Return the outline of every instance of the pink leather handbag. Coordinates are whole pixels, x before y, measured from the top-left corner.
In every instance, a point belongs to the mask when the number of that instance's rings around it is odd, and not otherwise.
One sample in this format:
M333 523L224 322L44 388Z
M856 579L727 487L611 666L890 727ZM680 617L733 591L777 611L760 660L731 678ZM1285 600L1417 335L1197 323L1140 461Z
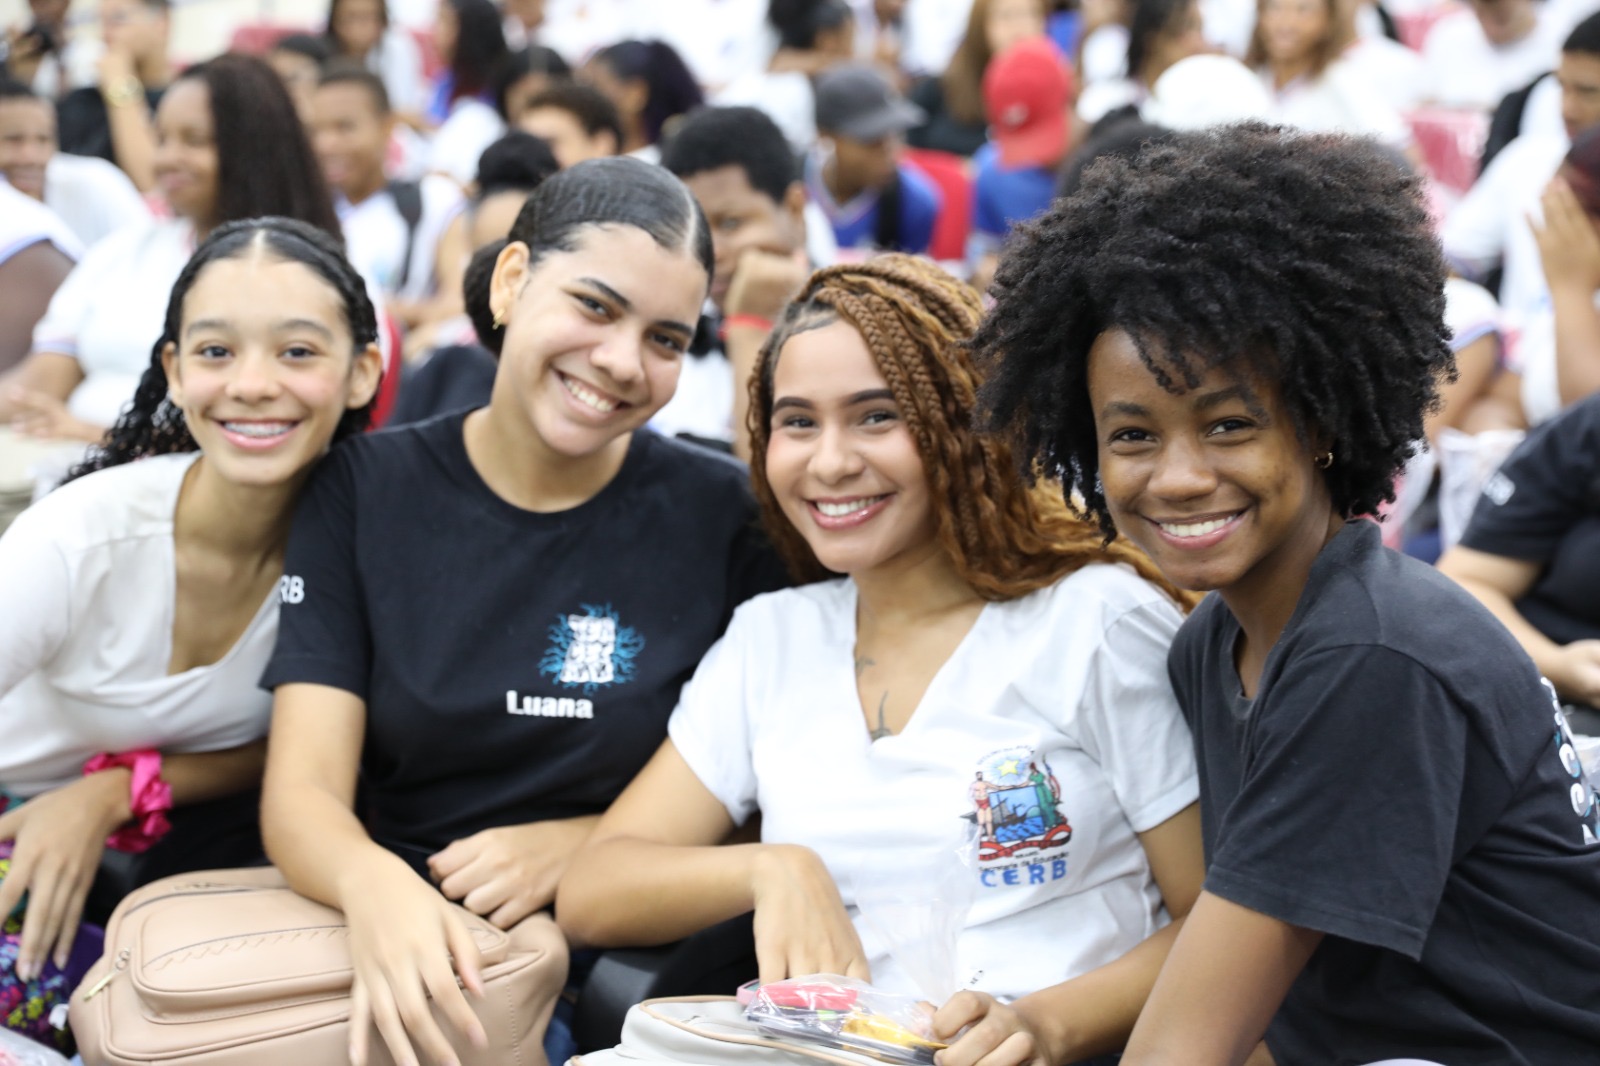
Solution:
M196 873L159 880L130 894L115 910L107 927L106 954L90 970L70 1002L70 1022L86 1066L129 1066L158 1063L176 1066L330 1066L347 1063L352 968L343 914L292 892L275 869L263 868ZM468 997L491 1039L485 1050L458 1042L461 1066L544 1065L541 1039L567 972L565 942L549 917L536 914L507 933L462 909L484 958L485 997ZM372 1034L370 1063L393 1066L382 1039ZM441 1029L454 1031L440 1015Z

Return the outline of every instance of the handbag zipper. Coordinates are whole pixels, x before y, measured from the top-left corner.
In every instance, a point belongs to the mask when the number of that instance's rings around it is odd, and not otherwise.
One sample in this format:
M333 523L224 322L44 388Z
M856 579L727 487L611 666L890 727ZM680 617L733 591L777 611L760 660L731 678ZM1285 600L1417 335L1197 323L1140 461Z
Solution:
M107 987L116 975L127 967L131 954L131 949L123 948L118 954L113 967L84 994L83 1001L86 1002L92 999Z

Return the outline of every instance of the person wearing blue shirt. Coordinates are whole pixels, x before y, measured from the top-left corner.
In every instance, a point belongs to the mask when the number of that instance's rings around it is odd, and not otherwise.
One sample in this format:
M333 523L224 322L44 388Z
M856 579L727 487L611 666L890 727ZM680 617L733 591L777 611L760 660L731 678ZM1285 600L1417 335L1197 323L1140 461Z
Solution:
M928 250L943 200L937 185L918 171L898 160L904 133L925 119L922 110L904 100L881 73L868 64L845 64L819 76L816 83L816 122L820 143L806 157L804 179L808 196L821 208L831 224L839 249L860 248L923 253Z

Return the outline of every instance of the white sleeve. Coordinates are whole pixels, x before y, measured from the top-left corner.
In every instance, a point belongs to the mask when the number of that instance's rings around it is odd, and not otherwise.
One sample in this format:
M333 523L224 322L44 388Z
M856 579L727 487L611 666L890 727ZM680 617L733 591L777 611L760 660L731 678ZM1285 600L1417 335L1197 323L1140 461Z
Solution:
M743 608L735 614L724 637L711 648L682 692L669 721L668 733L677 750L704 786L724 805L735 824L743 824L757 807L757 782L753 763L750 715L759 705L750 668L751 649L763 647L763 642L749 640L750 616ZM764 642L768 650L777 647L777 642Z
M1500 307L1494 297L1482 286L1458 277L1450 277L1445 284L1445 322L1452 332L1451 347L1457 352L1486 335L1499 332Z
M98 231L103 236L129 225L149 220L151 216L148 206L130 179L119 169L108 163L104 168L95 167L93 181L96 187L95 205Z
M78 342L83 326L92 312L94 303L104 283L121 268L131 264L121 234L101 241L90 249L67 276L51 298L45 314L35 326L31 350L55 352L78 358Z
M391 108L397 111L421 112L427 105L428 86L423 74L423 63L419 47L408 31L400 28L391 28L384 36L380 45L380 75L391 98Z
M18 683L48 664L66 640L71 624L71 574L48 519L50 509L41 504L22 512L0 538L0 634L0 697L7 695Z
M1514 143L1496 157L1472 187L1450 212L1441 230L1441 238L1446 257L1457 270L1469 277L1481 277L1504 256L1508 221L1515 205L1523 199L1512 194L1513 190L1507 188L1508 175L1514 179L1517 166L1518 146Z
M1176 701L1167 670L1167 655L1182 618L1176 607L1164 600L1147 602L1116 617L1105 631L1104 639L1092 660L1079 716L1083 749L1101 765L1133 830L1142 833L1159 825L1198 800L1198 780L1191 734Z

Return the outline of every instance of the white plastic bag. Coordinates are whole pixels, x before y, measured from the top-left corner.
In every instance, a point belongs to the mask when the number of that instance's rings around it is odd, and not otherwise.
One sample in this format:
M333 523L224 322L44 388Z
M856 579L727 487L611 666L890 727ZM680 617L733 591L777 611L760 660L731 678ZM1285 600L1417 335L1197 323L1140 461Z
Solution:
M68 1060L58 1053L36 1042L9 1030L0 1029L0 1066L68 1066Z

